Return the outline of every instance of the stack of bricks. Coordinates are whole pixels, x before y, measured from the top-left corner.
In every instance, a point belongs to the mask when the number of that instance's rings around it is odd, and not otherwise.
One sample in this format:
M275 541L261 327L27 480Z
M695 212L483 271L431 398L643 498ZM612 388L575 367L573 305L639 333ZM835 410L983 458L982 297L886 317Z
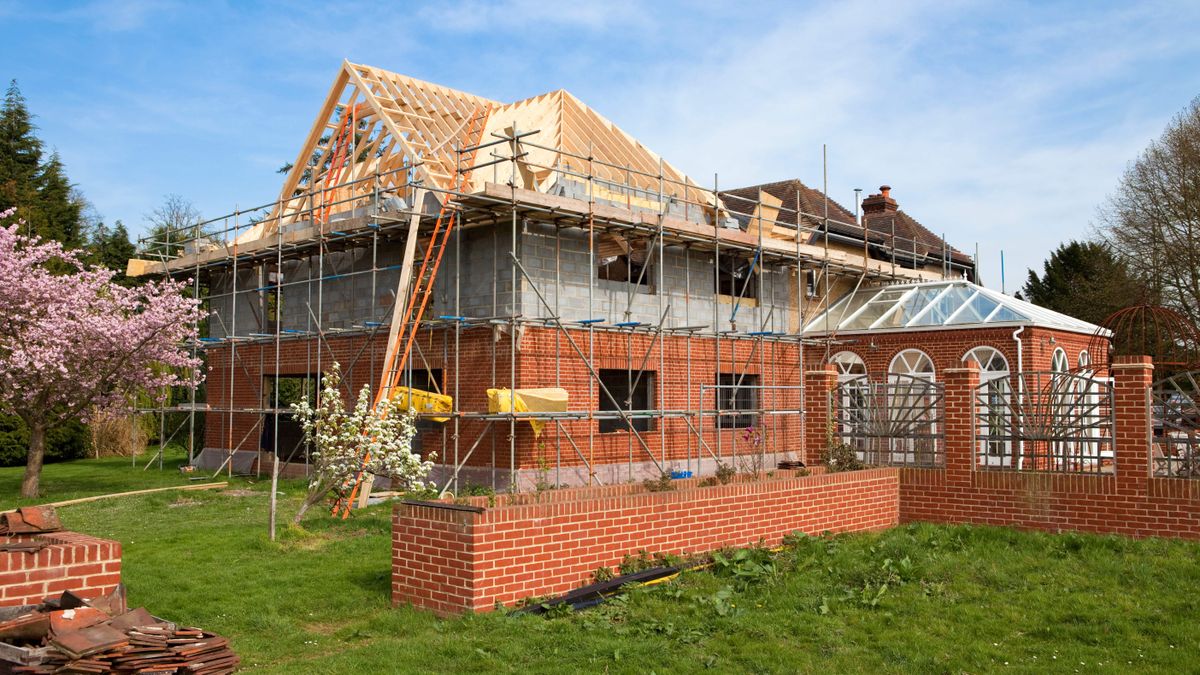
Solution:
M553 490L544 503L508 504L492 508L453 504L401 504L396 507L393 519L392 599L445 614L490 610L496 603L511 604L527 597L564 592L587 583L598 567L616 567L625 555L643 550L679 555L702 554L727 546L776 545L792 532L813 534L886 529L898 523L899 478L897 469L875 469L858 472L777 478L704 487L692 483L668 492L647 492L639 486L615 486L574 490L560 500ZM539 495L526 496L531 503Z
M97 538L78 533L64 531L38 535L15 535L2 538L0 542L47 542L47 546L36 552L14 551L0 551L0 606L17 606L40 603L44 598L69 590L83 597L90 598L106 595L114 591L121 580L121 546L119 542Z

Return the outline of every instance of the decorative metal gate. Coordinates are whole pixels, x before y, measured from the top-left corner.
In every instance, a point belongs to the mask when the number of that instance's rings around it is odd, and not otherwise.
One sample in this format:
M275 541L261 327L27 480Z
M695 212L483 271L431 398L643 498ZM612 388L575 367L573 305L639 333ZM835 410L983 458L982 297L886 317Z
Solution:
M976 461L978 467L1037 471L1095 473L1112 471L1114 426L1112 385L1108 379L1094 377L1087 373L1049 372L1025 372L994 379L978 385L975 395Z
M862 461L874 465L894 465L932 467L944 466L942 421L944 410L944 386L932 380L917 376L892 374L886 381L872 381L867 375L841 380L835 390L835 415L833 434L838 442L853 447Z
M1153 385L1151 404L1153 436L1151 452L1151 469L1154 476L1200 478L1200 411L1196 402L1200 397L1200 371L1189 371L1164 378Z

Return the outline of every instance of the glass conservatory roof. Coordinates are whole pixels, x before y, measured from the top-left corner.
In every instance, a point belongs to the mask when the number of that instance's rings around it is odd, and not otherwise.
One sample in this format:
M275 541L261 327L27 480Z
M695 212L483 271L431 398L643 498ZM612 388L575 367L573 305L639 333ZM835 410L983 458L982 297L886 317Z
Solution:
M841 298L805 326L804 333L815 333L918 328L963 327L998 324L1026 324L1090 334L1103 330L1092 324L974 284L964 280L954 280L896 285L859 289Z

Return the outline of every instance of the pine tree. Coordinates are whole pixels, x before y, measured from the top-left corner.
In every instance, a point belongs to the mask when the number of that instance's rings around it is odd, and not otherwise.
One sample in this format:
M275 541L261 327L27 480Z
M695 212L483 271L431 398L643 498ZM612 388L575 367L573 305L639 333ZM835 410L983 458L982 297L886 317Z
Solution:
M34 135L35 127L15 80L8 87L0 113L0 211L14 206L19 208L23 218L28 222L34 214L37 197L37 189L42 157L42 146L40 140Z
M1103 243L1071 241L1058 247L1044 263L1042 275L1030 269L1026 283L1021 293L1025 299L1047 308L1099 325L1112 313L1125 307L1146 301L1145 287L1135 279L1122 261Z
M125 276L128 259L135 257L136 247L130 240L128 231L119 219L111 229L102 223L97 224L91 233L87 246L87 261L89 265L106 267L118 272L113 281L124 286L136 286L139 280Z
M40 188L39 192L40 222L35 223L34 232L43 238L56 240L69 247L76 247L83 243L81 223L82 205L74 199L71 185L68 180L57 152L51 154L49 161L44 164L39 175Z
M84 243L82 228L83 202L74 191L58 154L54 153L44 162L42 142L36 137L33 118L14 79L8 87L0 113L0 211L15 206L25 223L22 233L58 241L69 247L76 247Z

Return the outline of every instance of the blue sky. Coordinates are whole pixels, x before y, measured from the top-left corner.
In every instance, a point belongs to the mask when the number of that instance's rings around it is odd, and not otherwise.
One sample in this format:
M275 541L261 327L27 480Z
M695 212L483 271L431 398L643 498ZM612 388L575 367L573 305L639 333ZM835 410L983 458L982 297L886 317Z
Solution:
M999 287L999 250L1006 250L1010 293L1059 241L1086 236L1125 167L1200 90L1200 3L998 2L665 3L427 2L190 2L186 1L0 2L0 78L17 78L48 146L61 152L69 174L108 223L120 219L136 231L167 193L181 193L209 217L272 200L281 185L275 169L295 155L342 59L362 62L508 102L558 88L568 89L699 181L731 187L792 177L820 187L822 143L828 143L830 196L850 205L855 186L871 192L888 182L901 207L968 253L980 246L982 273L988 285Z

